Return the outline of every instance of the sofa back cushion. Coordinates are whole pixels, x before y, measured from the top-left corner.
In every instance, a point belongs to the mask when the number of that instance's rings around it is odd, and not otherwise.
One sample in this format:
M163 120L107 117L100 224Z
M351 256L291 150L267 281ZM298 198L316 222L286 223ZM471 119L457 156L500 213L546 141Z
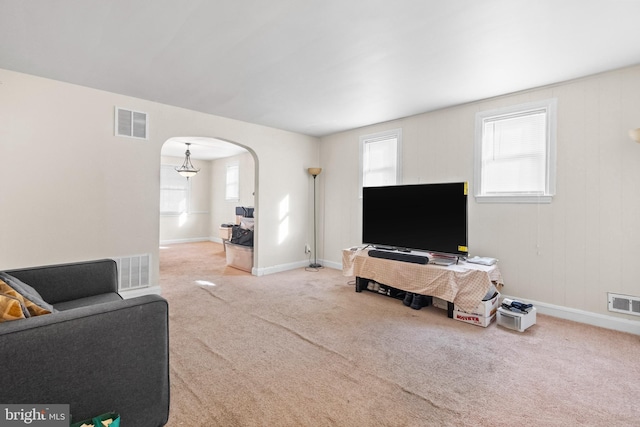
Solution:
M111 259L100 260L28 268L6 271L11 275L30 285L37 290L44 300L53 305L58 303L106 293L117 292L118 283L116 262Z

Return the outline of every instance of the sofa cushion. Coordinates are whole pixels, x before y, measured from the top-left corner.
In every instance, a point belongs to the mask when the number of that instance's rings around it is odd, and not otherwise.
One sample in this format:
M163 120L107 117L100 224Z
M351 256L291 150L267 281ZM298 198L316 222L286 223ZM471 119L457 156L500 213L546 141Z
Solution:
M77 299L69 301L62 302L55 304L54 308L58 311L64 311L81 307L104 303L114 301L118 301L123 299L118 293L112 292L114 293L108 293L91 296Z
M22 319L29 317L29 313L23 303L16 297L9 295L0 293L0 322Z
M5 272L0 272L0 280L20 294L25 300L25 304L27 308L32 316L51 313L56 311L51 304L47 303L34 288L11 275ZM32 303L28 305L27 301Z
M20 303L24 305L28 311L29 315L27 317L43 315L52 313L53 308L49 309L41 307L25 296L20 292L16 289L11 286L4 280L0 277L0 294L7 295L18 299Z

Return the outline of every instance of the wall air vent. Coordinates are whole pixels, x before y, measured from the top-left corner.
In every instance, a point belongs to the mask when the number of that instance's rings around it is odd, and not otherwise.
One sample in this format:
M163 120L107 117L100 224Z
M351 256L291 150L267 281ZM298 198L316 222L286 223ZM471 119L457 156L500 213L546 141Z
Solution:
M640 316L640 297L637 297L612 293L608 293L608 310L610 311L634 315Z
M116 136L121 136L144 139L147 139L148 131L148 118L146 113L115 107L115 132Z
M150 284L150 254L145 254L139 255L125 257L113 258L116 261L118 269L118 290L121 291L139 288L148 287Z

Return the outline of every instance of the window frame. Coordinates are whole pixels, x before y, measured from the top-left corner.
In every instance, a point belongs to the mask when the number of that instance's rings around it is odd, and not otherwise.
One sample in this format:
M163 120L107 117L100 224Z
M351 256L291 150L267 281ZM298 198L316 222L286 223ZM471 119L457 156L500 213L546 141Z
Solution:
M225 172L225 201L240 201L240 168L239 163L231 163L226 165ZM229 195L229 188L230 184L229 179L229 175L230 169L235 169L235 175L236 180L235 184L236 194L234 195Z
M368 143L372 143L395 138L396 140L396 150L395 183L390 185L402 185L402 128L397 128L389 130L361 136L359 138L359 198L362 198L364 179L364 159L365 145Z
M556 150L557 140L556 136L557 128L557 98L543 100L483 111L476 113L475 128L474 177L474 194L476 202L483 203L551 203L556 191ZM538 113L543 110L546 115L546 129L545 188L542 194L510 192L483 194L482 189L482 156L484 125L487 120L495 120L501 117L505 119L518 115L525 115L529 113Z

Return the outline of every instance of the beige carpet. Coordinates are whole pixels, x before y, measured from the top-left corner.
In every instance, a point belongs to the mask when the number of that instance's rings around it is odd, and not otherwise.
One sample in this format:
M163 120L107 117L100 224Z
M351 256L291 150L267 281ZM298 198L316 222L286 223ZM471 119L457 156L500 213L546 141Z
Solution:
M326 268L313 273L302 269L259 277L226 266L222 245L209 242L174 245L161 249L161 288L170 305L171 411L168 426L610 426L640 426L640 337L539 315L537 324L522 334L493 325L485 329L446 318L446 311L431 307L416 311L404 306L401 301L368 292L355 293L351 278L342 277L341 271Z

